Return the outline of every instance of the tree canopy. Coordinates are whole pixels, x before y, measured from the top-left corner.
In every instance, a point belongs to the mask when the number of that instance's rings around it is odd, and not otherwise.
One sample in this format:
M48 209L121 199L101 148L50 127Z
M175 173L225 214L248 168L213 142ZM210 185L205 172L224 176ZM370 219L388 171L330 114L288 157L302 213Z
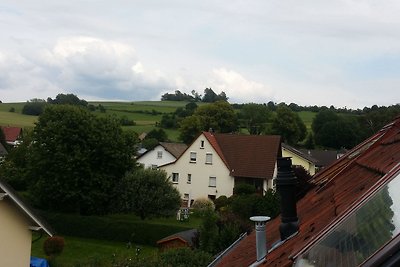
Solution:
M31 177L35 196L42 208L60 211L78 212L82 214L105 213L111 210L110 204L116 193L114 188L127 171L131 170L134 166L133 159L135 140L133 135L122 131L118 120L110 117L100 118L94 116L88 110L68 105L48 106L45 111L40 117L34 129L33 140L30 149L29 177Z
M239 114L240 118L245 123L246 127L251 135L257 135L265 131L266 127L266 124L270 118L270 112L267 106L262 104L250 103L243 105L243 106Z
M202 131L207 131L211 129L216 132L222 133L226 133L235 132L238 128L238 119L236 114L233 108L228 102L224 101L220 101L207 105L201 106L196 109L192 116L189 116L182 120L180 124L180 139L186 143L190 143Z
M298 115L285 105L279 105L276 111L276 116L272 119L271 133L274 134L281 135L284 141L289 144L294 145L305 138L307 133L306 127L304 123Z
M65 105L63 104L82 106L87 107L88 105L87 101L79 99L76 95L72 94L64 94L60 93L62 94L58 94L54 100L53 99L49 97L46 101L50 104L58 104Z
M141 168L131 172L127 173L122 180L120 186L120 198L123 211L132 212L144 219L153 216L167 216L174 215L179 208L181 199L178 191L167 178L167 174L163 171L148 168L146 169Z

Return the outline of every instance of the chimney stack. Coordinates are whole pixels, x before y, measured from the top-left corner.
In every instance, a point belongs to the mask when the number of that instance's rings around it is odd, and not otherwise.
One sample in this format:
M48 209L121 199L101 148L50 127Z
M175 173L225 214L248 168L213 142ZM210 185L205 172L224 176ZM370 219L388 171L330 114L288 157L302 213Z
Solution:
M299 227L299 220L298 222L296 203L297 201L296 194L298 181L292 169L292 162L290 157L282 157L277 159L278 172L277 173L276 184L277 190L280 194L281 208L281 214L280 235L282 241L286 239L298 231Z
M267 254L266 233L266 222L270 220L270 217L264 216L254 216L249 219L255 222L256 238L256 246L257 258L257 262L263 260Z

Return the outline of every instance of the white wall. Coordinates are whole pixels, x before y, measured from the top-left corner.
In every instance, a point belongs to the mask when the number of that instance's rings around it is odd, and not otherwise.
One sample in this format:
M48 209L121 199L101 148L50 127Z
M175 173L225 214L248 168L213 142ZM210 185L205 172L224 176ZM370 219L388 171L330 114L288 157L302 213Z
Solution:
M147 168L153 167L151 166L154 165L158 166L170 163L176 160L176 159L172 154L165 150L165 148L160 145L157 145L153 150L149 151L140 157L137 161L141 164L142 164ZM158 158L158 152L161 151L162 153L162 158Z
M228 197L232 195L234 184L234 178L229 175L229 171L224 163L203 134L184 152L184 153L175 163L160 167L160 169L165 170L170 178L172 180L172 172L179 173L179 182L174 184L180 192L183 199L185 194L189 194L189 204L191 199L196 199L202 197L206 198L210 195L214 195L218 198L219 196L224 195ZM216 187L209 187L209 177L211 176L216 177ZM196 162L191 164L190 160L190 152L197 152ZM206 164L206 153L212 153L212 164ZM190 185L187 182L187 177L189 173L192 176ZM204 148L200 148L201 144L201 141L204 141Z

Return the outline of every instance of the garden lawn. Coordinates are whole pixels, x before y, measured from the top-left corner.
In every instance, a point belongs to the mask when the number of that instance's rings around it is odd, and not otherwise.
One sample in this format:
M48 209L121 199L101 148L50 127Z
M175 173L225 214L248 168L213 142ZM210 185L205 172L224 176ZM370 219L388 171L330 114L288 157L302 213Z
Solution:
M127 243L92 239L64 236L65 242L64 252L56 258L57 267L90 266L111 266L113 258L131 258L134 260L136 257L136 247L140 248L139 257L144 258L149 257L153 257L157 254L158 250L156 247L146 246L141 245L137 246L134 244L128 249ZM43 251L43 244L47 237L43 236L42 238L32 244L31 255L35 257L46 258L46 256ZM39 235L36 233L33 234L33 240L35 240Z

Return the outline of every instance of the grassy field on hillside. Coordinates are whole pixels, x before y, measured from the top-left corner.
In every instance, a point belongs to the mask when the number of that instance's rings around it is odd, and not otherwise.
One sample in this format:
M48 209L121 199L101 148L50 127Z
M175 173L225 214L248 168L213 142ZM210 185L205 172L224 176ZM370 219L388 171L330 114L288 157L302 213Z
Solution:
M140 134L144 132L148 132L155 128L156 124L160 122L163 114L172 113L179 107L183 107L189 102L181 101L140 101L136 102L90 102L88 103L97 107L101 104L107 111L103 113L97 110L93 113L99 116L114 116L122 118L123 117L133 121L137 124L133 126L123 126L124 129L132 130ZM2 103L0 106L0 125L6 125L24 127L33 127L35 122L37 121L37 116L29 116L20 114L25 103ZM317 113L307 111L303 111L298 113L300 117L306 125L308 131L311 131L311 126L313 118L315 117ZM179 131L174 129L164 129L171 141L178 141ZM16 112L8 112L13 107ZM205 105L205 103L196 103L199 105Z

